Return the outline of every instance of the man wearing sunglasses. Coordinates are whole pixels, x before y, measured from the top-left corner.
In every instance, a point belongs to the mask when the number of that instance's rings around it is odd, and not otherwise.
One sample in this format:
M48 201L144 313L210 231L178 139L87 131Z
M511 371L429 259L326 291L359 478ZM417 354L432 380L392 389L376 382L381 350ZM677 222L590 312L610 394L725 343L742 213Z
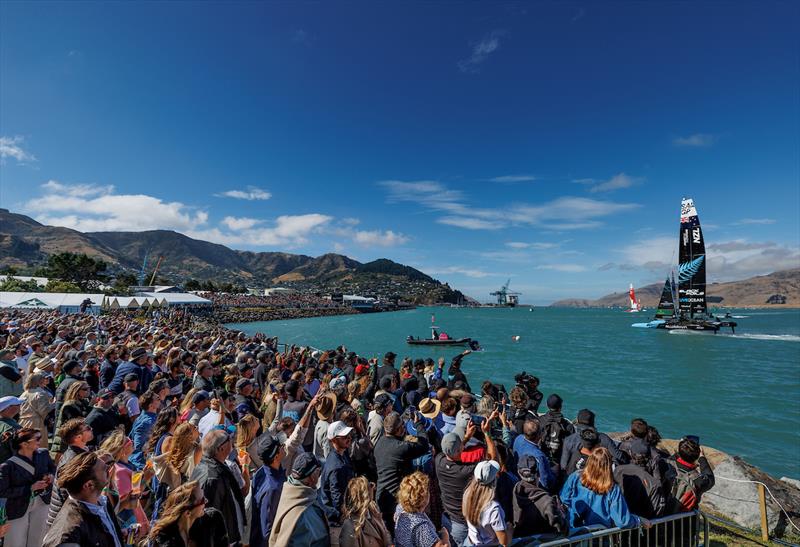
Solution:
M242 531L246 522L244 500L243 493L236 478L225 462L233 448L232 438L227 430L214 429L204 435L201 446L203 457L191 475L191 480L197 480L205 496L208 500L207 506L216 509L223 514L229 540L233 544L242 541Z
M108 463L91 451L74 457L59 471L58 486L66 489L69 495L43 542L43 547L55 547L63 545L94 545L102 547L123 547L122 534L111 503L101 493L109 482L109 471L113 463Z

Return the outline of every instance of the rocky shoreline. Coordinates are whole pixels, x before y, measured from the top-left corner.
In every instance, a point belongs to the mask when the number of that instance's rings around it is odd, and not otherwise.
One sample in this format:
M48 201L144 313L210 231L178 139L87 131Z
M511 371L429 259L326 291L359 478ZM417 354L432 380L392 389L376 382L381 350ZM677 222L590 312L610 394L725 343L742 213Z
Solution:
M800 527L800 481L785 477L778 479L766 473L742 459L710 447L702 447L705 455L714 471L716 482L714 487L702 497L701 510L733 522L743 527L756 531L760 530L760 513L757 481L763 483L788 513L788 519L771 495L767 494L767 514L770 536L779 538L789 536L796 538L800 537L800 533L789 522L789 518L795 526ZM677 449L678 440L662 440L660 447L673 454Z

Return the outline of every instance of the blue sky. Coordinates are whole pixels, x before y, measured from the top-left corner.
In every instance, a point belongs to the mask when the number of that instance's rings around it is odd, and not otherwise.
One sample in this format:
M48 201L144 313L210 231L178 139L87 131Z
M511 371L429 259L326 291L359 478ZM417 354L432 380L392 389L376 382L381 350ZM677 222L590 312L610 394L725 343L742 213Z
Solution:
M800 51L797 40L800 6L794 2L592 3L345 2L311 3L98 3L4 2L0 7L0 205L47 223L88 231L170 229L240 249L289 251L314 255L336 251L364 261L385 257L414 266L482 300L509 278L524 302L545 303L561 297L592 297L661 280L676 257L679 204L684 194L695 199L709 246L709 277L714 280L736 279L800 265Z

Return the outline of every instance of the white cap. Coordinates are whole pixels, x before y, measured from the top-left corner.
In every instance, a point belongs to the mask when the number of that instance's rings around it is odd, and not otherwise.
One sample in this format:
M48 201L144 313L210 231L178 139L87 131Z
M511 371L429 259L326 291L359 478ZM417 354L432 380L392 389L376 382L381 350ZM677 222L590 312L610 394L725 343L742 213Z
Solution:
M329 441L337 437L344 437L350 434L353 429L352 427L348 427L343 421L337 421L332 423L328 426L327 433L327 437Z
M477 464L474 470L474 478L479 482L486 485L492 484L496 478L497 474L500 470L500 464L492 459L487 461L482 461Z
M7 396L0 398L0 411L4 410L11 406L17 405L21 405L23 402L23 400L14 396Z

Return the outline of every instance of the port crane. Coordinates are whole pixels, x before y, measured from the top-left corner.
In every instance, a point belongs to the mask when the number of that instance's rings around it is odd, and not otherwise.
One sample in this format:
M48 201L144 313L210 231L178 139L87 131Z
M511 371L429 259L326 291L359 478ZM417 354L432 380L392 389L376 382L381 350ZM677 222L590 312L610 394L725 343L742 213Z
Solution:
M522 293L511 291L509 291L510 279L497 291L490 293L491 296L495 296L497 300L497 305L504 306L516 306L518 303L518 297Z

